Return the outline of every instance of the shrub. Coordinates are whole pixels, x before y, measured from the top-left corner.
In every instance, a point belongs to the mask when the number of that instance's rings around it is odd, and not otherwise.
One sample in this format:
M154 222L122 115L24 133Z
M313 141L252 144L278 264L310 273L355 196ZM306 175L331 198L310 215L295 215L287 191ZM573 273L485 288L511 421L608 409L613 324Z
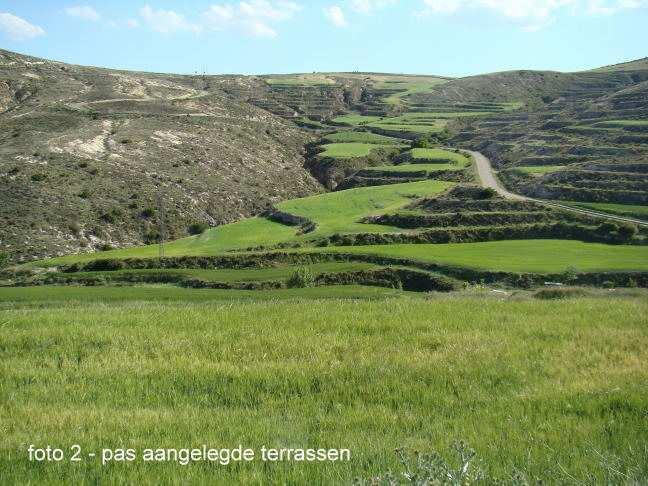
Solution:
M485 188L480 191L478 199L491 199L497 196L497 192L495 189L491 188Z
M599 231L600 231L604 234L614 233L618 231L619 229L618 225L616 223L610 222L604 222L599 225Z
M78 236L81 234L81 226L79 222L75 221L73 221L68 226L73 235Z
M158 231L155 229L151 229L145 233L144 236L144 242L147 244L158 243L160 239L160 235Z
M207 223L199 222L195 222L197 223L193 223L188 226L187 230L190 235L199 235L206 231L206 230L210 228L210 227Z
M618 228L618 233L620 237L624 240L629 240L636 236L639 231L637 225L630 223L621 223Z
M46 179L47 178L46 174L38 173L37 174L33 174L31 177L31 181L36 182L42 181Z
M9 255L5 252L0 252L0 268L4 268L8 263L9 259Z
M153 217L155 213L155 211L152 207L148 207L144 209L143 209L141 213L140 213L142 217L148 219Z
M107 243L103 243L99 248L99 251L109 251L114 249L114 248L111 244Z
M311 271L311 270L306 267L300 267L291 275L287 282L287 286L290 288L303 288L310 287L314 286L315 282L315 277Z
M415 140L411 143L411 147L414 148L429 148L431 147L431 143L429 139L424 137L422 137Z

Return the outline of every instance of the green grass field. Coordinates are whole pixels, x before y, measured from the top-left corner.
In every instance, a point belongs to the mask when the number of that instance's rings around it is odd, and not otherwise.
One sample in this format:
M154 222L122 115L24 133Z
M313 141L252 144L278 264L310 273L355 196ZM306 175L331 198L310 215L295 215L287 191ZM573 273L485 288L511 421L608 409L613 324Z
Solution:
M412 94L429 92L438 85L443 84L448 81L439 78L437 79L411 80L412 81L393 83L395 82L384 82L376 85L377 88L395 88L403 90L383 98L383 102L392 105L399 105L407 102L406 98Z
M431 164L418 163L414 164L407 164L389 165L370 167L364 170L371 171L380 171L397 173L410 172L417 172L421 171L430 172L445 170L460 170L461 168L454 164L433 163Z
M298 269L305 268L315 275L326 273L360 271L378 268L378 265L359 262L324 262L306 265L281 265L265 268L219 269L149 269L121 270L113 271L106 273L112 278L118 280L122 277L135 276L144 276L154 274L165 274L189 278L197 278L207 282L244 282L282 280L286 280ZM81 278L107 274L102 272L78 272L73 275Z
M574 206L606 212L623 216L628 216L640 219L648 220L648 206L644 205L615 204L613 203L594 203L578 202L574 201L570 202L569 201L564 203Z
M305 198L292 200L276 205L283 211L309 218L317 223L317 231L301 237L301 239L341 232L355 233L362 232L388 232L401 230L382 225L372 225L357 223L362 217L397 209L417 198L437 194L451 187L451 183L430 180L420 182L363 188L322 194ZM240 250L252 247L269 246L296 239L297 228L258 217L247 219L208 230L201 235L178 240L165 244L165 256L197 255L217 255L230 250ZM145 246L94 253L65 256L35 263L50 266L61 264L94 260L100 258L156 257L159 253L158 245Z
M331 143L348 143L353 142L367 144L392 145L402 145L405 141L401 139L375 134L370 132L358 131L352 131L348 130L334 133L325 136L324 141Z
M365 216L383 213L400 208L417 198L437 194L452 186L451 183L429 180L418 182L360 188L323 194L306 198L293 200L282 203L277 206L283 211L305 217L317 222L318 229L309 236L330 234L338 232L349 233L403 231L396 228L380 225L369 225L356 222Z
M335 84L334 80L323 75L318 75L303 74L296 76L285 76L265 79L266 83L272 86L326 86Z
M614 127L637 126L648 126L648 120L611 120L595 123L594 126L609 127Z
M334 123L344 124L351 126L364 126L397 132L405 132L423 134L437 133L442 131L447 124L447 119L420 119L404 117L388 117L364 116L357 114L348 114L333 119Z
M391 119L385 119L380 121L374 122L368 124L369 127L398 132L421 134L426 134L439 133L447 126L447 120L436 120L428 122L410 123L403 123L395 121Z
M351 143L333 143L322 145L323 151L319 153L319 157L343 158L364 157L368 156L372 151L382 146L375 143L359 143L353 142Z
M648 270L648 246L609 245L567 240L509 240L492 242L436 244L409 244L328 248L322 250L347 253L370 254L406 258L428 262L498 271L516 272L559 273L572 268L579 271L629 270L644 271Z
M517 470L551 484L619 484L633 479L640 485L648 480L646 411L647 407L648 303L645 299L572 299L565 301L509 300L473 298L406 298L372 301L339 299L293 300L305 291L292 291L292 300L270 301L261 293L257 301L218 302L219 292L150 288L152 302L143 302L141 289L0 288L0 302L18 298L22 304L0 311L2 345L0 466L5 484L208 484L349 484L357 477L369 478L398 468L395 447L447 453L453 440L466 440L477 452L483 468L500 477ZM296 463L193 464L129 462L100 465L101 448L200 447L203 443L213 447L350 448L350 462ZM28 444L66 448L79 443L84 454L82 462L38 464L27 461ZM60 299L63 292L77 293L73 303L38 299L37 293ZM166 302L153 300L153 294L166 294Z
M412 159L419 161L424 161L432 163L436 162L441 163L451 163L459 168L463 168L470 164L471 158L463 154L441 149L420 148L416 148L409 151Z
M374 116L365 116L358 114L348 114L337 117L332 120L335 123L347 125L352 126L365 125L372 122L378 121L382 119L382 117Z

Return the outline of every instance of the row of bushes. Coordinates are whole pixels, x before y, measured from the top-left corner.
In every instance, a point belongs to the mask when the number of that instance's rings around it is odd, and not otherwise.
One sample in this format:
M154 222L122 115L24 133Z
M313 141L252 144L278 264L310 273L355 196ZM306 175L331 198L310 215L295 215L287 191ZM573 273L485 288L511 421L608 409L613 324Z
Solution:
M587 226L573 223L555 222L557 223L474 227L444 228L433 229L417 233L377 233L337 234L314 241L317 246L346 246L369 245L406 244L431 243L461 243L508 240L515 239L571 239L592 242L615 244L645 244L645 240L636 238L630 232L616 233L605 232L606 222L598 226Z
M278 280L243 282L225 282L209 281L176 273L163 272L143 273L108 272L100 274L51 273L41 278L27 279L17 282L18 285L75 285L94 286L118 283L170 283L189 288L233 289L240 290L269 290L290 287L326 286L337 285L362 285L398 288L410 291L432 291L449 292L461 288L460 282L448 277L418 270L389 267L375 270L324 273L317 275L311 274L307 267L300 268L287 280Z
M476 212L446 213L423 215L399 214L392 214L367 217L362 221L366 223L378 224L411 229L427 227L448 227L502 225L523 224L556 222L554 212L543 211L545 212Z
M498 198L481 200L450 198L433 198L420 200L413 204L410 208L416 208L431 212L493 212L516 211L537 211L546 210L544 206L532 202L507 200Z

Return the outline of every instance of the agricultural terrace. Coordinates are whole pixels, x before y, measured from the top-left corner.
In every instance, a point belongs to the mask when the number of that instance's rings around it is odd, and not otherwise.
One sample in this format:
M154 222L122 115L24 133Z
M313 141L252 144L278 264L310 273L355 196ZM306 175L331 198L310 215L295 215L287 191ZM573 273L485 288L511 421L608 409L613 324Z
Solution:
M334 143L326 144L322 146L323 151L319 153L319 157L342 158L364 157L369 156L371 152L381 147L393 147L393 145L381 145L374 143L366 143L350 142L348 143Z

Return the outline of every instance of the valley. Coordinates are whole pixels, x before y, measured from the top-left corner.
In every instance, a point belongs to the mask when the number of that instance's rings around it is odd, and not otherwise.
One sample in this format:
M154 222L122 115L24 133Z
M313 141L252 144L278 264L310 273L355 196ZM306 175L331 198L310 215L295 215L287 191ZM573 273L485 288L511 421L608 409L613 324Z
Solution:
M488 484L642 484L648 477L645 442L648 257L648 63L646 59L584 72L513 71L461 78L353 72L240 76L176 75L128 72L69 65L0 50L0 334L3 369L0 421L7 424L0 450L13 452L26 443L45 440L62 444L72 435L83 448L217 445L290 448L349 448L352 460L346 462L232 466L149 464L34 467L26 458L0 458L0 470L7 482L138 482L151 477L162 483L329 484L370 484L403 466L394 450L438 451L446 458L460 439L476 450Z

